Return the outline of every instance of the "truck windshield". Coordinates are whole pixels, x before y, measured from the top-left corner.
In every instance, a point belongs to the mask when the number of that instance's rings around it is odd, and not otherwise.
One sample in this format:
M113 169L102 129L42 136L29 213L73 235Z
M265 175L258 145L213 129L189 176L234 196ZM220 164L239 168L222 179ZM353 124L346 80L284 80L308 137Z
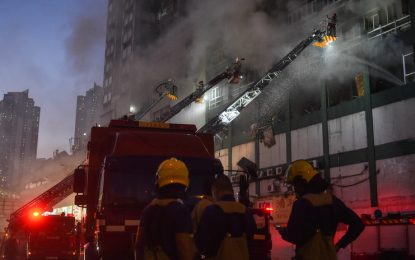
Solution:
M155 175L158 165L167 158L163 157L131 157L107 157L105 163L102 196L103 200L102 203L107 206L128 206L133 204L146 205L150 200L156 196L155 187ZM212 158L177 158L185 162L190 172L190 186L187 193L192 197L202 194L202 188L205 181L213 176Z
M104 199L107 205L112 206L118 206L134 204L145 203L149 201L154 195L154 176L146 172L136 173L138 174L130 173L122 173L112 172L106 176L104 181L108 183L106 191L106 194L104 194Z

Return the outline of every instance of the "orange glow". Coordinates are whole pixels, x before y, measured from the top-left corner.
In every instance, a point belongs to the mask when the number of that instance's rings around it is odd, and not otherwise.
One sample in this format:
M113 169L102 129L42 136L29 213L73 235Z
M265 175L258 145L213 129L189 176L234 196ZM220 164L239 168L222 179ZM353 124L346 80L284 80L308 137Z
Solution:
M171 100L177 100L177 96L169 92L165 95Z
M195 99L195 103L202 104L204 103L204 98L202 97L197 98Z
M36 217L40 216L40 213L36 211L34 213L33 211L33 216Z
M312 45L317 47L324 48L328 46L333 42L337 40L337 38L333 36L329 36L327 35L323 37L321 41L314 42Z

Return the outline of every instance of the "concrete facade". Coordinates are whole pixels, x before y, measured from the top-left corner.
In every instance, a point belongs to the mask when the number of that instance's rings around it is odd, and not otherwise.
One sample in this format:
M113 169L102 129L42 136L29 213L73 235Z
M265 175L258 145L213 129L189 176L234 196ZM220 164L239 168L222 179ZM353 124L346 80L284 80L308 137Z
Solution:
M374 134L377 147L386 143L406 141L412 142L412 149L406 154L402 154L398 151L389 158L376 159L378 206L372 207L367 159L361 158L362 162L349 164L344 162L342 154L367 149L365 121L364 112L359 112L329 120L328 128L330 143L330 174L334 194L341 199L359 214L373 214L376 209L380 209L383 213L392 212L413 211L415 207L415 163L415 150L413 144L415 136L414 126L415 118L412 112L414 107L414 97L409 98L374 108ZM346 249L339 254L339 259L350 259L352 254L375 254L385 250L400 250L414 254L415 242L415 228L411 226L383 226L379 230L375 227L367 227L362 236ZM291 144L298 147L292 149L292 160L303 158L308 159L315 159L321 163L323 159L320 144L322 139L321 124L312 125L291 131ZM285 134L278 134L274 136L277 141L273 147L268 148L259 143L259 172L265 172L269 169L286 168L287 162ZM279 176L267 177L265 173L262 178L250 184L249 191L252 200L258 197L270 196L279 197L282 193L278 192L282 187L276 191L271 188L282 184ZM279 234L273 230L273 259L287 259L295 254L293 246L281 240ZM255 162L255 155L254 142L247 143L232 147L232 162L236 162L243 156ZM217 152L217 156L223 163L229 160L226 148ZM337 237L341 236L345 232L344 228L340 227ZM310 150L310 142L318 147ZM391 124L385 123L388 119L395 123ZM413 84L402 87L413 88ZM300 132L304 139L298 138ZM320 171L324 168L320 163ZM385 116L377 115L383 112ZM298 140L306 140L302 143Z

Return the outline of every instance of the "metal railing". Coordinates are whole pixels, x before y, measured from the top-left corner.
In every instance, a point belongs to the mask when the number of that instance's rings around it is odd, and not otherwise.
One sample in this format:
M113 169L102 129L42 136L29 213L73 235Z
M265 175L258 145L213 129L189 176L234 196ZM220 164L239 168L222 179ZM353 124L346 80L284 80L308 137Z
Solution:
M409 57L414 55L414 53L413 52L406 54L402 54L403 73L404 84L408 83L407 82L407 78L410 76L414 75L415 78L415 65L412 72L407 72L407 68L406 66L407 62L406 61L406 57Z
M369 39L373 39L395 31L395 32L399 29L401 29L411 25L410 15L407 15L402 17L384 25L380 25L380 26L372 30L367 32L367 35Z

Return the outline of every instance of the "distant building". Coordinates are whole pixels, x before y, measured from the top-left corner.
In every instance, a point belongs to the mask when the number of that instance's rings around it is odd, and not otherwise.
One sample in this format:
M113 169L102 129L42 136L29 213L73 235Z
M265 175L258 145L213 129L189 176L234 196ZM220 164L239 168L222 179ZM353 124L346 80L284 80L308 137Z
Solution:
M28 97L29 91L27 90L20 92L8 92L0 102L0 188L15 188L20 184L19 182L32 162L35 158L36 160L39 128L40 107L35 106L33 99Z
M96 125L99 121L99 115L101 110L102 102L103 88L100 86L94 83L94 87L90 89L86 92L85 96L79 95L77 98L77 105L76 114L75 131L73 141L72 151L76 151L83 150L85 147L91 127Z

